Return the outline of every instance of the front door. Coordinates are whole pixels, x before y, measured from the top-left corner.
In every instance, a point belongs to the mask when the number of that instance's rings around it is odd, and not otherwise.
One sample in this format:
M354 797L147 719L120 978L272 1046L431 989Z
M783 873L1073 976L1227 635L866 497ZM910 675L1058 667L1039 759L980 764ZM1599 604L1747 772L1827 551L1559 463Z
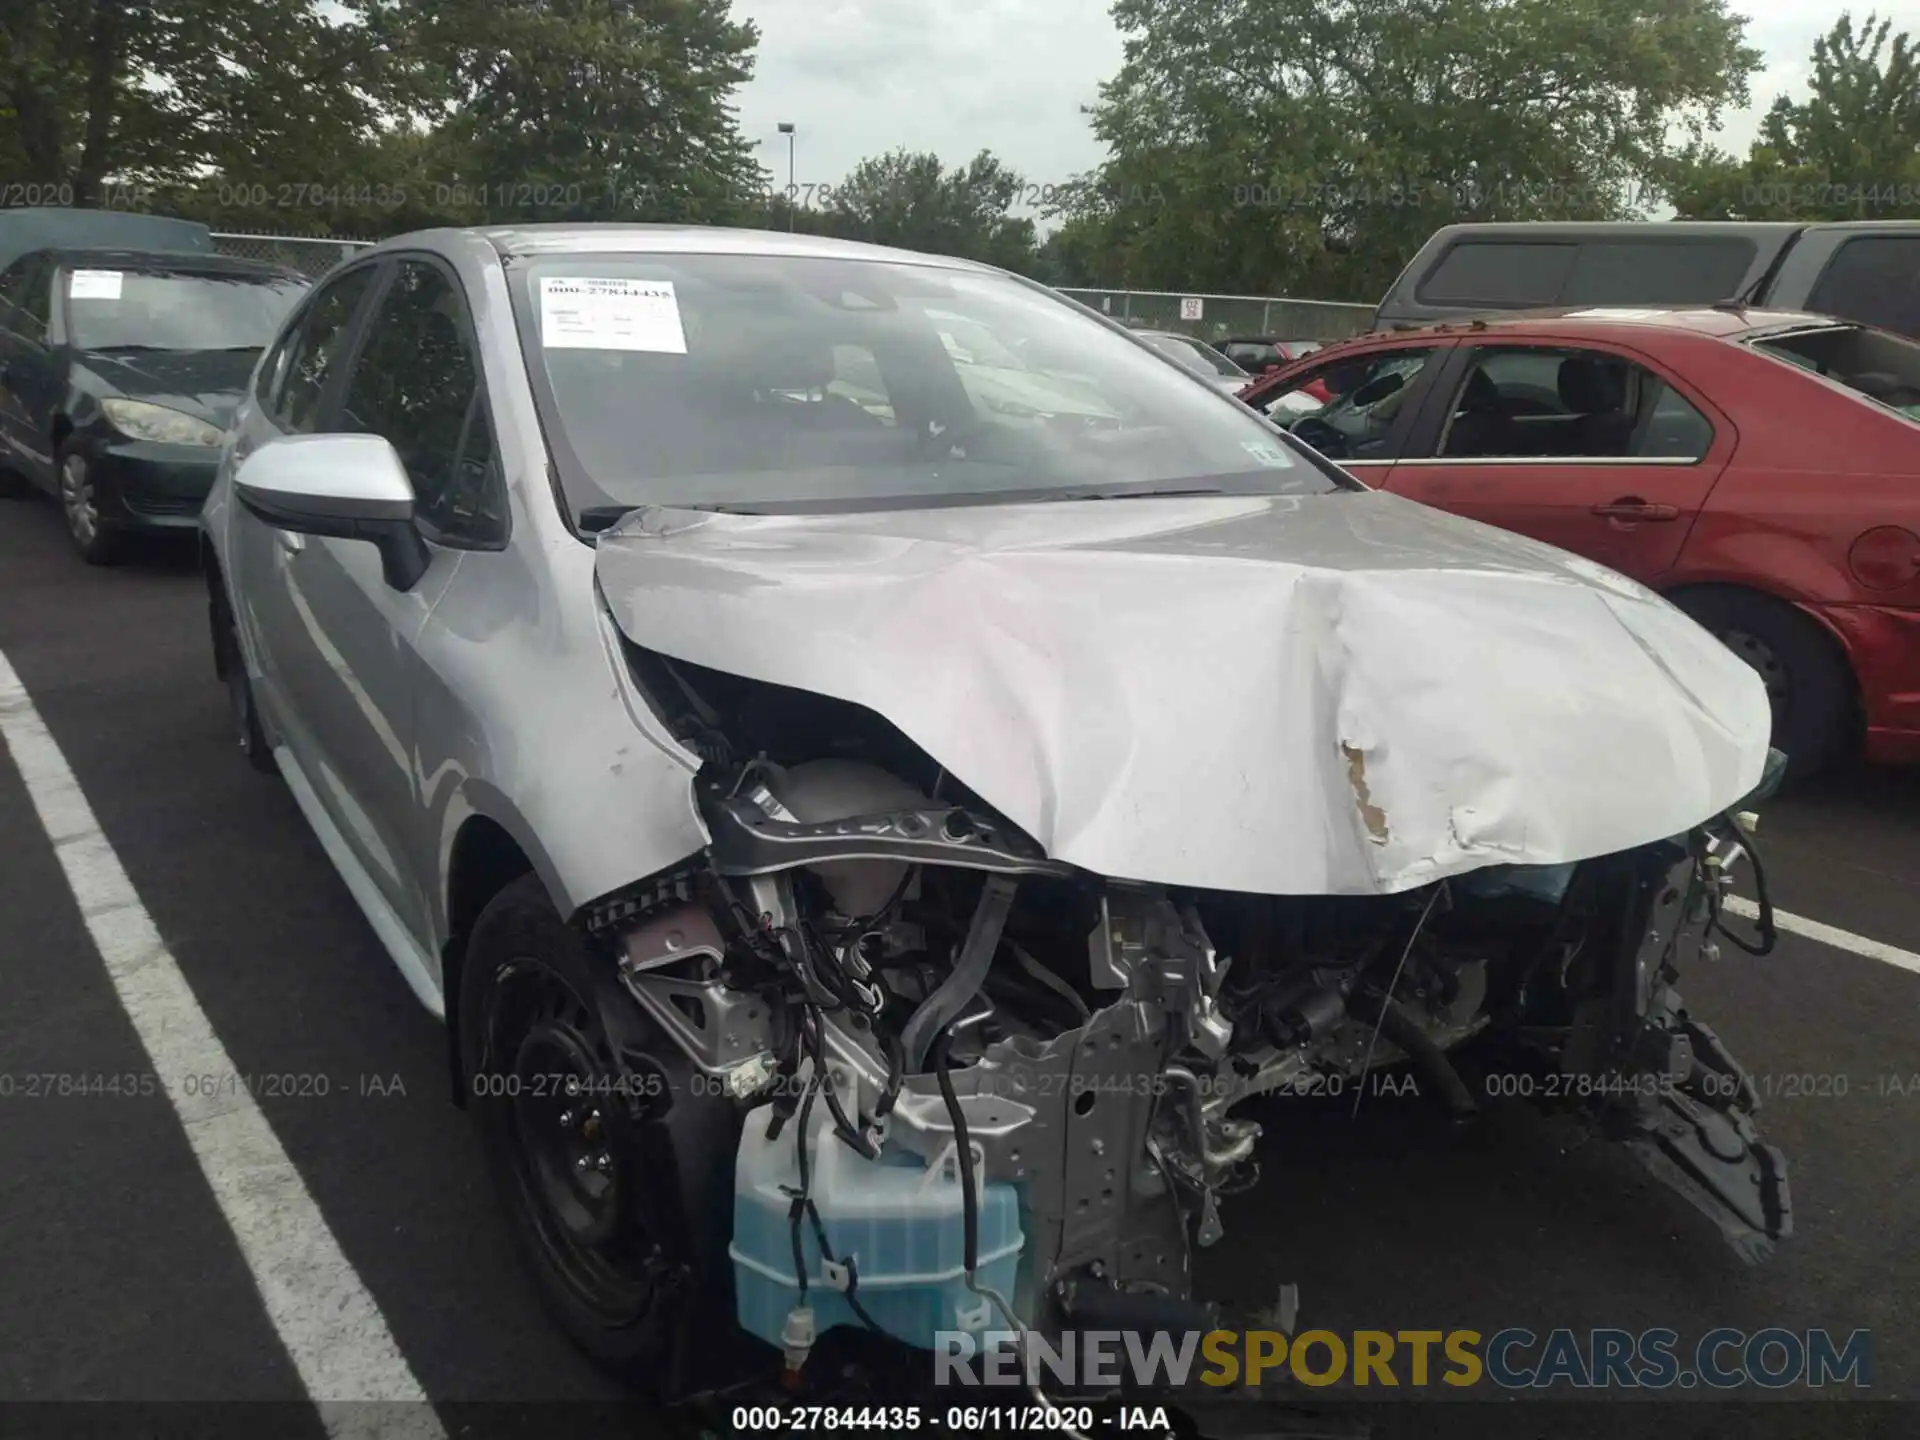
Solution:
M471 417L479 408L479 368L468 313L455 277L425 257L395 260L318 423L323 431L380 435L392 444L407 469L431 557L425 576L405 593L387 583L377 548L362 540L307 536L288 551L283 567L288 618L278 677L282 702L306 724L316 767L308 776L344 836L400 921L424 950L431 950L432 881L411 864L422 821L413 732L418 660L414 642L463 556L462 451Z

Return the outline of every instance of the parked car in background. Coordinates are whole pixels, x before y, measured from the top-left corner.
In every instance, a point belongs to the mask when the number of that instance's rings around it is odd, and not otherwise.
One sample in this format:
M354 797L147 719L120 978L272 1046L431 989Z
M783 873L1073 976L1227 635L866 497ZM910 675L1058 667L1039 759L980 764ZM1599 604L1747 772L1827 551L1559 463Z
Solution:
M1880 330L1802 313L1700 307L1555 311L1368 337L1258 381L1242 398L1373 485L1585 555L1667 595L1761 671L1774 709L1776 742L1806 774L1863 731L1867 757L1887 762L1920 762L1920 345ZM1334 401L1302 417L1284 407L1314 383L1333 389Z
M1222 353L1197 338L1179 332L1143 329L1135 332L1147 345L1203 378L1225 393L1236 396L1252 379L1251 374Z
M1920 220L1806 224L1778 222L1574 222L1454 225L1438 230L1409 263L1378 307L1373 328L1377 331L1487 313L1559 306L1664 306L1734 301L1775 309L1829 314L1920 339Z
M216 248L209 227L200 222L161 216L108 210L47 207L0 208L0 271L29 251L57 247L105 247L213 254Z
M224 429L262 350L310 282L290 269L209 254L87 249L41 249L21 256L0 272L0 463L60 499L75 547L90 563L111 563L132 531L192 527L211 485Z

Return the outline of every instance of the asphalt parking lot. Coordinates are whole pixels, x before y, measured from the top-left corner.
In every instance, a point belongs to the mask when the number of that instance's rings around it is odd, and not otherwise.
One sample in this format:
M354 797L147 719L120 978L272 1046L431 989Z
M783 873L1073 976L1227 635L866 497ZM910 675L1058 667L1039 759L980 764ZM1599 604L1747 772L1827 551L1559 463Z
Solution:
M1728 954L1681 989L1756 1075L1768 1137L1791 1157L1798 1234L1764 1267L1741 1266L1704 1223L1606 1145L1583 1144L1517 1102L1497 1104L1467 1139L1446 1135L1423 1106L1371 1099L1357 1118L1317 1108L1269 1131L1265 1186L1225 1212L1232 1253L1202 1255L1202 1287L1250 1294L1297 1282L1305 1320L1339 1329L1669 1327L1689 1336L1720 1326L1873 1332L1872 1390L1795 1412L1797 1434L1909 1433L1920 1388L1920 978L1899 961L1920 950L1920 773L1853 771L1771 803L1758 836L1781 909L1881 944L1883 956L1788 933L1768 958ZM278 781L250 772L229 742L224 692L212 678L202 584L188 549L156 551L114 571L79 564L50 504L0 503L0 655L18 677L231 1064L240 1074L306 1077L257 1102L311 1202L392 1338L397 1391L345 1373L340 1398L428 1398L450 1434L465 1402L613 1401L621 1397L547 1325L516 1267L465 1119L449 1105L440 1026L416 1005ZM301 1401L310 1393L269 1302L289 1277L261 1277L222 1212L180 1119L164 1095L27 1092L22 1076L140 1074L150 1063L16 762L0 751L0 1069L15 1078L0 1115L0 1400ZM1698 1395L1673 1399L1692 1419L1661 1434L1708 1434ZM1604 1433L1651 1430L1646 1410ZM1568 1422L1514 1433L1603 1433L1574 1427Z

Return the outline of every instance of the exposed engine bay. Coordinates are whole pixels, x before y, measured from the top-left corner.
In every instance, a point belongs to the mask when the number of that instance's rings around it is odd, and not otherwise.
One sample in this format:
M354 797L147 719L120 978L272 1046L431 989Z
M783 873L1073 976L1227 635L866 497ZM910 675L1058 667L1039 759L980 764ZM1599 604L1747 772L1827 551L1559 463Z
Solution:
M939 1333L1188 1328L1208 1323L1191 1283L1195 1248L1234 1243L1220 1216L1222 1198L1260 1184L1257 1140L1284 1115L1261 1096L1350 1093L1377 1072L1410 1072L1441 1123L1471 1117L1478 1101L1449 1056L1467 1044L1496 1043L1563 1081L1549 1089L1711 1218L1742 1257L1758 1259L1793 1229L1785 1159L1756 1134L1754 1085L1674 988L1682 964L1713 956L1722 941L1762 953L1773 939L1764 902L1757 942L1733 932L1721 911L1733 866L1752 857L1750 822L1730 812L1672 839L1562 867L1489 867L1393 895L1327 897L1208 892L1100 877L1052 859L876 713L839 700L733 676L629 646L628 659L650 705L701 764L694 795L712 844L696 861L592 905L582 919L614 957L620 983L716 1113L737 1120L725 1250L735 1323L782 1350L791 1372L834 1325L867 1326L926 1349Z

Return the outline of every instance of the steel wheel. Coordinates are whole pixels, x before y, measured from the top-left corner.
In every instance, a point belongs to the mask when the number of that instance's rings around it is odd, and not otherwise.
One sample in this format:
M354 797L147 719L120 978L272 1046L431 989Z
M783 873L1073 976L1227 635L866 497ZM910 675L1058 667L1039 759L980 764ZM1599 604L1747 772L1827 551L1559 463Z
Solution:
M520 1212L552 1275L566 1284L574 1301L609 1325L631 1324L645 1313L653 1296L652 1266L658 1252L641 1217L642 1180L634 1171L632 1145L623 1143L623 1098L615 1085L616 1071L595 1017L562 977L542 960L523 956L504 972L493 1013L492 1053L500 1057L501 1138L515 1179Z
M695 1070L651 1024L615 977L612 962L562 919L540 878L528 872L493 896L475 921L449 1012L457 1035L456 1066L514 1241L542 1303L573 1342L593 1360L652 1398L687 1395L737 1381L730 1241L733 1169L741 1123L733 1101L694 1084Z
M1762 677L1773 712L1778 716L1790 707L1792 696L1791 678L1787 668L1773 648L1758 636L1738 629L1725 629L1716 633L1716 638L1750 665Z

